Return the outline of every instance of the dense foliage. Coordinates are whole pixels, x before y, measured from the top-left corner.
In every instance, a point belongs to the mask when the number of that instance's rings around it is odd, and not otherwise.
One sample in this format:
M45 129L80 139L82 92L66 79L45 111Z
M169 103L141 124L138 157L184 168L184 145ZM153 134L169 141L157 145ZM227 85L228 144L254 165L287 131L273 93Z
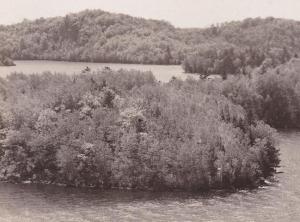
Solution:
M237 75L235 74L249 75L255 68L260 67L263 73L269 68L273 68L281 64L288 62L292 56L286 48L276 48L266 49L246 47L239 47L231 45L215 45L205 46L201 47L198 52L186 56L183 63L183 67L186 72L193 73L199 73L205 77L211 74L218 74L222 75L225 80L228 75ZM293 56L297 56L297 54Z
M247 73L251 68L259 66L267 59L272 59L272 63L282 62L300 50L300 39L296 36L300 36L300 23L296 21L270 18L262 19L247 19L243 21L226 23L208 28L200 29L184 29L176 28L167 22L130 17L126 15L109 13L99 10L87 10L82 12L65 16L45 19L41 18L34 21L25 20L21 23L8 26L0 26L0 50L5 51L11 55L13 59L30 59L80 61L132 63L177 64L183 63L187 72L230 74L242 72Z
M251 74L252 78L250 79L244 76L240 76L236 78L230 78L220 84L220 89L224 95L228 98L235 104L241 105L247 112L248 119L251 120L260 119L267 123L273 127L281 129L294 128L300 128L300 68L300 59L293 59L285 64L272 69L268 69L265 73L261 73L260 67Z
M279 163L274 130L250 114L252 105L261 98L249 87L241 87L244 94L232 102L233 98L222 84L230 84L230 82L221 83L189 79L184 81L174 79L166 84L161 84L156 81L151 73L142 73L122 70L114 72L104 70L98 73L88 73L74 76L46 73L39 75L12 74L5 79L0 79L1 109L0 127L1 131L0 154L0 179L11 181L25 181L60 183L75 186L90 186L110 188L167 189L202 190L204 189L255 186L259 185L262 179L272 175Z
M31 22L26 20L19 24L8 26L0 26L0 46L10 53L14 59L21 59L32 60L36 59L47 60L82 61L99 62L137 63L174 64L180 63L179 59L179 53L182 43L176 38L176 29L168 23L163 21L149 20L131 17L126 15L109 13L99 10L87 10L76 14L70 14L64 17L59 17L46 19L42 18Z

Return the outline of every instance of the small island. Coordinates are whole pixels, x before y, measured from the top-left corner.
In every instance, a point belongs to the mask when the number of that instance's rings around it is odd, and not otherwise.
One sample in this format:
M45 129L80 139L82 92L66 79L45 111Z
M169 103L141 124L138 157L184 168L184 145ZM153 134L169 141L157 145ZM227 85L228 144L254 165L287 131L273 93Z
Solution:
M74 75L44 73L27 75L20 73L12 74L0 83L0 134L0 181L21 183L57 184L74 187L91 187L103 189L170 190L195 191L206 191L216 189L236 189L259 186L274 175L280 162L278 149L276 145L276 131L260 119L267 119L270 124L280 128L276 121L281 117L278 113L273 119L272 113L268 114L267 110L274 110L271 105L277 106L279 99L275 96L269 97L267 106L256 106L263 96L262 92L269 95L274 89L272 78L281 82L276 73L257 76L257 80L252 82L246 77L239 77L215 82L191 79L186 81L176 79L164 84L159 83L151 73L131 70L107 71L100 71ZM233 91L242 96L241 101L231 96ZM268 116L258 116L262 108ZM283 108L279 113L287 113L286 106L279 106ZM286 73L280 78L288 78ZM246 92L244 85L249 85ZM274 88L280 93L281 88Z
M0 66L15 66L15 64L11 58L7 56L6 56L0 54Z

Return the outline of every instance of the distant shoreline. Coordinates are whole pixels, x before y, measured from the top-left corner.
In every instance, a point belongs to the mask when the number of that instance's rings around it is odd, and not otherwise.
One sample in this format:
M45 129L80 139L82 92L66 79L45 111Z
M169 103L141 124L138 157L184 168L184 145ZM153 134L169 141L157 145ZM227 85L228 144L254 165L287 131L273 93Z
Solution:
M128 63L120 62L112 62L114 61L107 62L89 61L81 61L67 60L63 60L45 59L14 59L14 62L25 61L38 61L44 62L42 61L49 62L62 62L79 63L83 63L98 64L96 63L103 64L116 64L133 65L141 65L141 66L145 65L162 66L181 66L181 64L167 64L149 63L142 63L126 62Z

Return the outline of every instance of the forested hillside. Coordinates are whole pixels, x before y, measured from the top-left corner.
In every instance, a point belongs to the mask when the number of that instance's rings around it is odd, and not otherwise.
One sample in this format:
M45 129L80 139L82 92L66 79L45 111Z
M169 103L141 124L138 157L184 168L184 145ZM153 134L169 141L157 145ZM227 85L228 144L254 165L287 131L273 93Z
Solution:
M21 23L8 26L0 26L0 53L10 56L14 59L34 59L99 62L137 63L158 64L179 64L183 62L184 67L187 72L210 73L247 73L250 68L261 66L264 62L273 64L283 63L298 52L300 47L300 22L289 20L269 18L263 19L249 19L239 22L231 22L203 29L183 29L177 28L165 21L150 20L132 17L127 15L110 13L99 10L87 10L74 14L70 14L64 17L42 18L32 21L25 20Z
M213 41L197 44L203 40L193 43L197 46L194 51L186 55L183 63L184 69L188 72L206 74L218 73L223 75L240 73L244 74L248 74L252 72L253 68L260 67L264 73L269 68L273 68L288 61L293 57L298 57L298 53L300 48L300 22L290 20L270 18L263 19L258 18L254 19L249 19L239 22L235 22L225 23L219 26L212 26L211 28L203 30L202 34L208 38L214 39Z
M137 63L152 63L159 64L180 63L180 59L179 51L183 50L185 46L177 36L175 28L167 22L134 18L126 15L109 13L99 10L92 10L60 17L45 19L42 18L34 21L24 21L16 25L0 27L0 44L3 52L11 54L14 59L37 59L56 60L79 61L104 62Z

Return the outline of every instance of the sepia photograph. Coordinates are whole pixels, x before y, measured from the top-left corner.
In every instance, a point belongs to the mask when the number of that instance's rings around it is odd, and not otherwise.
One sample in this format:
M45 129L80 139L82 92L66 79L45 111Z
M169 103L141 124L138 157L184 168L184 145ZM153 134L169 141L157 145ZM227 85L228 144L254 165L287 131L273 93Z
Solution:
M0 222L300 222L300 1L296 0L0 0Z

